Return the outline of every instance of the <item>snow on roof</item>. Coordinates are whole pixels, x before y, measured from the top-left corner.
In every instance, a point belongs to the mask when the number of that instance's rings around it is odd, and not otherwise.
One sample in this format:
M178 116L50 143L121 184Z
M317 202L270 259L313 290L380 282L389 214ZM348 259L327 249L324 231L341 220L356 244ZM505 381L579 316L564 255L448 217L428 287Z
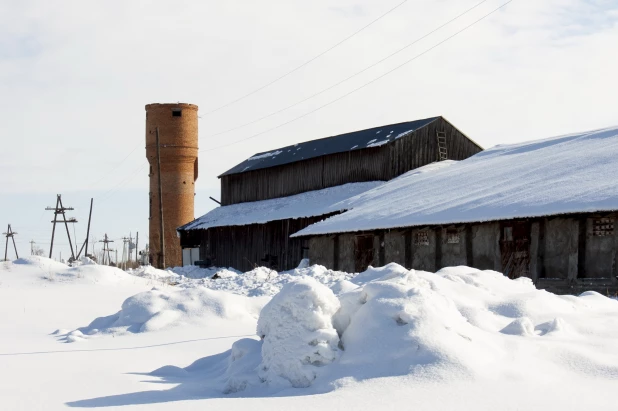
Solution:
M251 224L262 224L267 222L292 218L298 218L318 216L348 209L347 199L385 183L376 181L371 182L352 183L299 194L291 196L254 202L248 202L219 207L178 229L183 230L204 229L222 226L239 226Z
M362 130L304 142L267 152L258 153L232 168L219 176L242 173L248 171L272 167L336 153L378 147L405 136L435 121L438 117L417 120Z
M424 173L414 170L354 198L348 200L349 211L314 224L293 235L297 236L429 225L489 221L515 218L534 217L580 212L610 211L618 210L618 126L610 128L511 145L500 145L482 152L448 167Z

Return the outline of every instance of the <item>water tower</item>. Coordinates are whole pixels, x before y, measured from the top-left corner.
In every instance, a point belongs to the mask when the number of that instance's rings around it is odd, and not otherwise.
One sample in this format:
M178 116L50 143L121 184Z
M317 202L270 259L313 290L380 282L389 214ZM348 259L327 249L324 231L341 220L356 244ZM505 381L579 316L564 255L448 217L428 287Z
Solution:
M182 253L176 228L194 220L194 206L195 182L198 176L198 106L184 103L170 104L146 104L146 153L150 166L149 170L150 186L149 239L150 261L157 269L182 265ZM162 202L159 201L159 171L158 164L160 164L161 188ZM157 161L157 127L159 138L159 161ZM161 213L163 218L163 240L161 236ZM161 250L162 239L165 249Z

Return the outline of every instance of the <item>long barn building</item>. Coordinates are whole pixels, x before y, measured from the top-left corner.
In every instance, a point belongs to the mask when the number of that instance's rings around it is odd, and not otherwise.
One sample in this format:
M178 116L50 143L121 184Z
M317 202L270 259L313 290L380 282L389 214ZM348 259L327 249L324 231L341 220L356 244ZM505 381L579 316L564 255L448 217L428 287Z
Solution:
M350 272L361 272L371 265L378 267L394 261L405 267L433 272L444 267L461 265L498 271L511 278L528 277L540 288L557 293L578 293L590 290L612 295L618 293L618 232L615 228L618 209L618 127L512 145L497 146L460 162L441 162L406 174L347 201L347 211L314 224L294 234L292 238L308 240L310 263Z
M267 265L280 270L292 269L309 254L309 238L293 238L291 235L330 216L339 214L348 209L346 200L412 170L437 161L463 160L479 152L483 149L441 116L390 125L309 141L257 154L219 176L221 183L221 206L178 229L185 257L185 263L193 263L191 256L197 254L203 263L248 270L260 265Z

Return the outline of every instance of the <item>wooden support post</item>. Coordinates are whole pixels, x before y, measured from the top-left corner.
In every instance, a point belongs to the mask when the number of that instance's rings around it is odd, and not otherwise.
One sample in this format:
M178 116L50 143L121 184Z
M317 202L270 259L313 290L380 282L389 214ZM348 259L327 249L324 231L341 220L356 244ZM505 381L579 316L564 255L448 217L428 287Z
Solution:
M164 269L165 267L165 249L164 226L164 222L162 192L161 170L160 155L160 148L159 129L160 128L156 127L156 149L157 163L158 185L159 206L160 228L160 239L159 262L159 267L157 268Z
M90 229L92 212L93 206L93 198L91 198L90 209L89 213L89 217L88 221L86 238L85 243L85 254L83 255L87 256L88 254L88 245Z

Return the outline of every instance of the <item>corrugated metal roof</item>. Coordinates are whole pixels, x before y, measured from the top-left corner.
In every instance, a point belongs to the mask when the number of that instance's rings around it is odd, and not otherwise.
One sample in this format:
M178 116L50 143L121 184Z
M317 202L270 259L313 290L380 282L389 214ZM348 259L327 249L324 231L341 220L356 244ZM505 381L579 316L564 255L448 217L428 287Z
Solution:
M391 142L425 126L439 118L438 116L424 119L372 128L315 140L308 141L266 152L258 153L219 176L235 174L287 164L331 154L377 147Z

